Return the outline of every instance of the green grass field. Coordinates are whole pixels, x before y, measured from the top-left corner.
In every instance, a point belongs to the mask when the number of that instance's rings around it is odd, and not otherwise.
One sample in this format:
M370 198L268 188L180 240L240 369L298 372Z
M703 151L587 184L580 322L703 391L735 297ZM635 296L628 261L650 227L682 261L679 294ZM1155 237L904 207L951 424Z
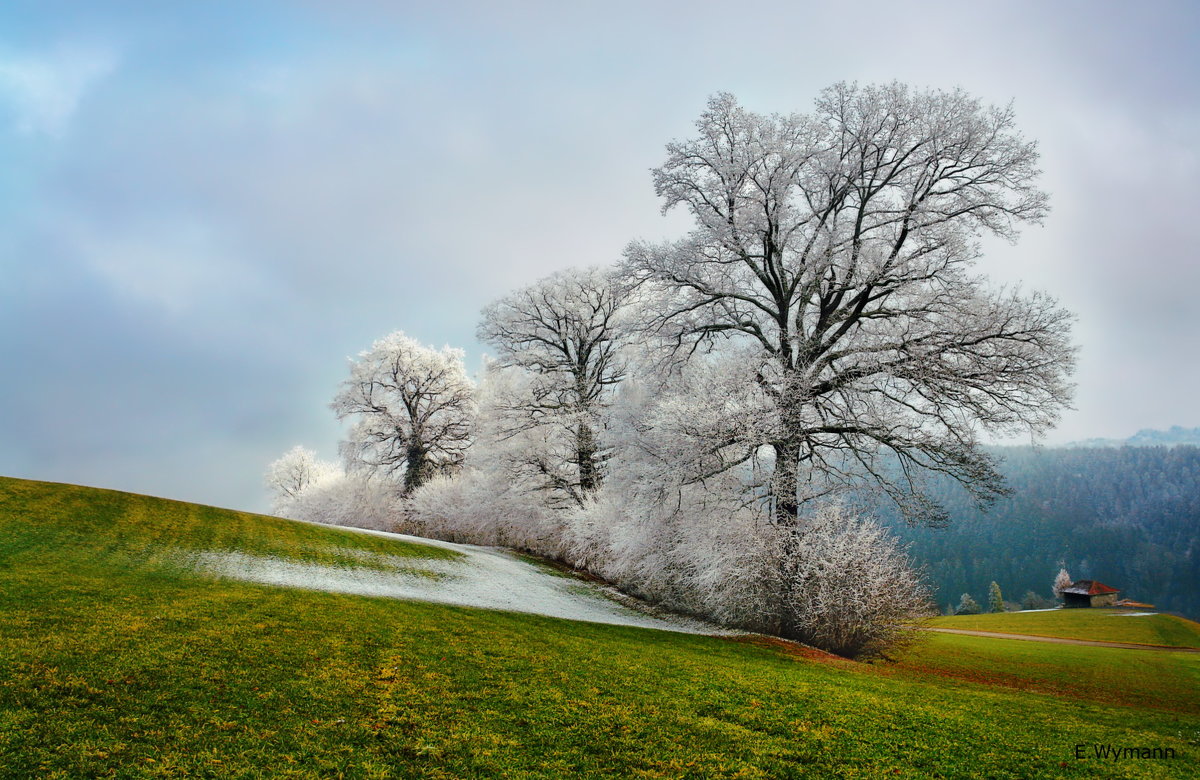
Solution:
M942 676L950 679L1037 692L1095 702L1200 715L1200 654L1142 651L941 634L933 634L919 646L901 655L895 668Z
M0 773L8 777L729 777L948 777L1193 777L1200 774L1200 690L1195 667L1171 662L1182 654L1156 652L1152 666L1135 666L1153 651L1126 651L1113 663L1064 651L1030 658L1003 649L1021 642L936 636L892 666L832 660L776 643L687 635L475 609L261 586L199 574L182 563L179 550L237 550L344 566L389 565L395 556L420 564L453 553L378 537L107 491L0 478ZM1001 662L1006 673L1041 662L1061 689L1011 686L972 672ZM1173 749L1175 759L1103 759L1090 756L1093 744ZM1135 664L1119 698L1106 700L1096 691L1115 681L1122 663ZM1097 682L1074 685L1071 671L1083 665L1104 669ZM1088 758L1076 759L1075 745L1085 745Z
M1048 611L1037 611L937 617L929 624L934 627L975 630L1065 638L1134 643L1163 646L1200 648L1200 623L1165 614L1145 615L1131 615L1131 610L1107 609L1060 609Z

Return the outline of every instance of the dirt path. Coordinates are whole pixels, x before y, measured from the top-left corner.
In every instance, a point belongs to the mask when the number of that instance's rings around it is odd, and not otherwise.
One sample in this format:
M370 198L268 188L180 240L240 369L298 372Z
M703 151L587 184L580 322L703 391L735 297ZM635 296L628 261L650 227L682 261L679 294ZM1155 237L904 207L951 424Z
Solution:
M1178 647L1104 641L1073 639L1030 635L943 628L924 628L920 630L926 631L995 638L1031 641L1075 645L1128 649L1168 651L1190 653L1200 653L1200 648Z

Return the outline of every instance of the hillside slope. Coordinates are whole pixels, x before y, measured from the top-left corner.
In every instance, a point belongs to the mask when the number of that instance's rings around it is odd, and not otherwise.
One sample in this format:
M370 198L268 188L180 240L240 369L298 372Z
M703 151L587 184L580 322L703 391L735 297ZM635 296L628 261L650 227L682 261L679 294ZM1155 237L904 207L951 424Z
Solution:
M571 619L695 633L725 633L718 626L672 616L655 616L628 606L634 601L591 582L565 575L503 550L375 531L311 524L105 490L45 483L42 497L54 496L54 504L40 503L25 518L38 520L67 519L64 503L74 498L87 508L69 516L71 543L98 544L119 563L124 559L141 567L168 570L180 568L207 575L293 588L424 601L526 612ZM65 530L42 522L40 530L57 536ZM15 500L23 491L13 488L9 495Z
M1200 623L1167 614L1153 614L1125 609L1057 609L1051 610L1028 611L939 617L932 621L932 626L1071 639L1118 642L1187 648L1200 648Z
M534 614L266 585L203 572L181 553L237 555L326 567L340 565L436 580L442 567L465 560L456 550L109 491L0 479L0 768L13 777L500 777L1193 777L1200 771L1200 715L1183 705L1106 704L1093 698L1029 693L902 668L882 674L879 667L807 657L792 646L557 619ZM1116 762L1074 753L1076 744L1170 748L1175 758Z

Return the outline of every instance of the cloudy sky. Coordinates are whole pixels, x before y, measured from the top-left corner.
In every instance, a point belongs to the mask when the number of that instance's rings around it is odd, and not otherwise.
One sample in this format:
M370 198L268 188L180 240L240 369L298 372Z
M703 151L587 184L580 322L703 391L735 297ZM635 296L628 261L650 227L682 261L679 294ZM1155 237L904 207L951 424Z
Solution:
M483 351L473 338L477 312L490 299L562 267L613 262L630 239L679 236L687 222L679 215L661 216L647 170L663 162L665 142L688 136L709 94L727 90L756 112L808 111L819 89L839 80L904 81L920 87L963 88L991 103L1013 103L1024 134L1039 141L1054 211L1043 228L1028 228L1018 245L989 244L982 267L994 280L1047 290L1078 315L1077 406L1047 442L1130 435L1142 427L1200 426L1195 394L1200 384L1200 260L1192 232L1199 221L1200 7L1190 2L855 3L755 2L408 3L404 2L9 2L0 7L0 474L111 487L239 508L266 508L261 476L266 463L299 442L333 458L341 431L327 406L351 356L396 328L431 344L463 346L474 369Z

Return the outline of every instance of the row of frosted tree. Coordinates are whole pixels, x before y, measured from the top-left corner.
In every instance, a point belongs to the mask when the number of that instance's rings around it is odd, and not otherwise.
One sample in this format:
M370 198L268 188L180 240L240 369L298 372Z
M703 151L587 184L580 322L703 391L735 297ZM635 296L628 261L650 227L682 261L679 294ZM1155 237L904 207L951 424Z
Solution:
M307 519L391 528L446 539L521 548L585 569L645 599L734 626L773 633L850 656L882 653L911 633L901 628L931 609L928 592L897 540L859 508L882 496L911 523L944 524L946 513L923 487L928 473L944 473L984 504L1005 492L994 463L976 441L980 432L1044 431L1069 397L1069 315L1043 294L991 288L972 268L984 233L1014 238L1018 224L1042 219L1047 196L1035 186L1037 149L1016 131L1010 109L983 106L963 93L838 84L822 92L811 114L762 115L743 110L729 94L713 97L690 139L671 143L653 179L665 209L684 208L693 216L693 230L674 242L629 244L622 262L611 267L564 271L510 293L484 309L477 334L494 352L476 383L467 376L461 350L428 348L397 331L358 356L330 406L349 425L341 466L323 465L298 448L271 466L279 513Z

